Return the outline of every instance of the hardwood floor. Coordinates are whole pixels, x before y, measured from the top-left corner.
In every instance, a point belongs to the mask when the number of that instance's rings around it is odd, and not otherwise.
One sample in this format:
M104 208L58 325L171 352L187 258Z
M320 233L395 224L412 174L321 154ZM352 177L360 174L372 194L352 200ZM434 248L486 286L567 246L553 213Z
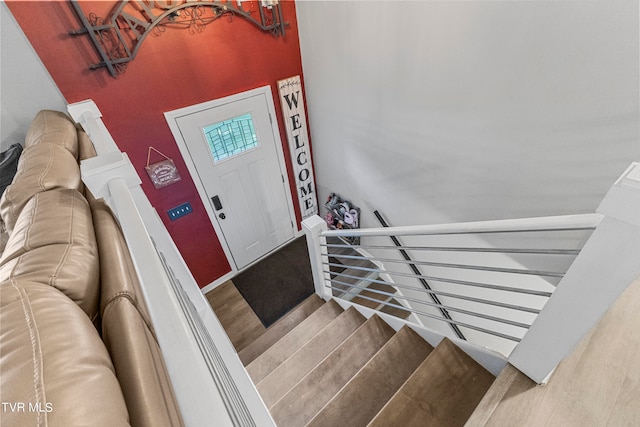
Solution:
M232 281L227 281L205 295L217 316L235 348L239 352L263 334L266 329L248 304L236 288Z
M582 341L569 357L560 364L546 386L538 386L510 365L500 374L466 426L612 426L640 426L640 280L636 280L621 296L589 334Z

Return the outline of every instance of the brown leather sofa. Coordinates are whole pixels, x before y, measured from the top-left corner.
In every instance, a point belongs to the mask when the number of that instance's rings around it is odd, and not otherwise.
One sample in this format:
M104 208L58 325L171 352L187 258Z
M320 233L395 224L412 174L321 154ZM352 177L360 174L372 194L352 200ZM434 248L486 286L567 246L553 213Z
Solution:
M0 247L0 425L95 426L179 426L183 424L133 265L122 233L109 207L85 190L80 178L79 161L96 155L88 136L63 113L42 110L34 119L28 132L16 175L0 199L0 213L4 247Z

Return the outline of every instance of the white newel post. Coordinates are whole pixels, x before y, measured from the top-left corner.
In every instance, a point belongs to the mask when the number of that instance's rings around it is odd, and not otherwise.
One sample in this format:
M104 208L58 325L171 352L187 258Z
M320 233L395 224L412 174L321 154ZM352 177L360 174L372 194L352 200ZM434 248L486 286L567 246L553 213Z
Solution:
M92 141L98 155L103 155L111 153L121 153L117 145L101 119L102 114L95 103L91 100L87 100L68 105L68 112L75 122L81 125Z
M535 381L541 383L560 361L568 355L628 286L640 275L640 193L640 164L634 162L609 190L597 211L603 215L602 220L558 286L556 290L521 342L509 357L509 362Z
M327 229L327 224L321 217L314 215L302 221L302 226L306 236L315 289L316 292L319 296L328 301L331 297L331 290L327 285L330 280L330 274L324 272L323 262L328 262L328 258L326 246L320 246L326 244L326 238L320 234Z

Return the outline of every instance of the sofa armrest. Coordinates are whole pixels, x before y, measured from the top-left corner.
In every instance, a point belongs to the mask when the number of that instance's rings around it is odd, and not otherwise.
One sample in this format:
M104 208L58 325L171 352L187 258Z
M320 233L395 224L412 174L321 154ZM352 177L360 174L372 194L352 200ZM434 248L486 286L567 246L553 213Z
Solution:
M109 208L102 200L96 200L89 196L89 200L92 210L101 263L101 308L103 339L111 355L122 388L133 426L183 426L180 413L160 349L151 325L138 280L137 274L120 228Z

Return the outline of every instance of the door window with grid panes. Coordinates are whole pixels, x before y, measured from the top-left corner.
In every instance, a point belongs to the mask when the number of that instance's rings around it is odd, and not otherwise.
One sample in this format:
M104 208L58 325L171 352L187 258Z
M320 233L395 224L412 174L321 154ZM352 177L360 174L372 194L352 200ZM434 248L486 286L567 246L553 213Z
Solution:
M211 153L213 157L214 163L230 158L257 147L258 143L251 114L248 113L243 115L207 126L203 130L206 139Z

